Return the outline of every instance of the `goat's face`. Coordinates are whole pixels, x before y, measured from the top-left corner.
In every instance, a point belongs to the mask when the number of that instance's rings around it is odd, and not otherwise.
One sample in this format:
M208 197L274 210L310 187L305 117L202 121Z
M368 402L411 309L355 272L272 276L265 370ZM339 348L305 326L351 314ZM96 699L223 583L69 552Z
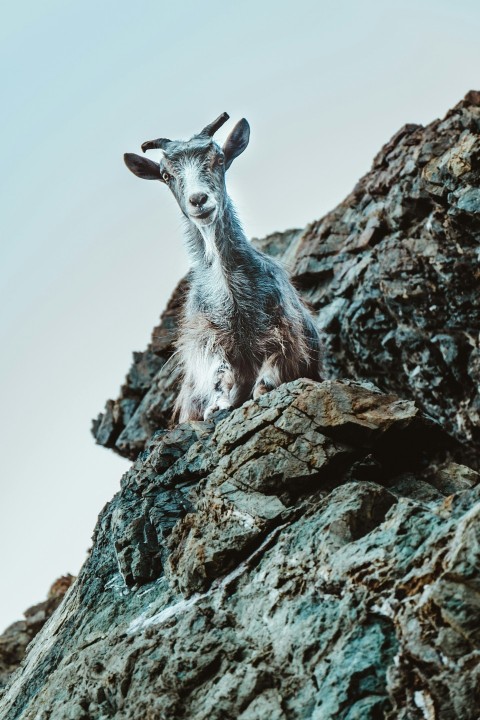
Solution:
M147 142L141 146L144 151L155 148L161 148L164 152L158 164L144 157L132 154L125 154L124 158L127 166L137 177L160 180L170 188L185 216L200 228L214 223L223 209L225 194L225 172L237 156L247 147L249 139L249 126L244 118L236 125L221 149L210 136L229 117L225 114L204 129L200 134L185 142L162 139Z
M213 140L194 140L183 143L172 143L165 152L159 164L159 171L163 182L168 185L176 199L183 213L198 226L212 224L216 219L223 206L225 191L225 161L223 152Z

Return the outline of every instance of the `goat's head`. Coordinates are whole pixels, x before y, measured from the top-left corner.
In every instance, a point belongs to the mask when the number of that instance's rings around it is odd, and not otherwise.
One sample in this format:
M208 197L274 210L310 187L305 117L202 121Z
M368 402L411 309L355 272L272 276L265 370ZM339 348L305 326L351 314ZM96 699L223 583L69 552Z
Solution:
M161 149L164 153L159 163L138 155L128 153L124 155L125 164L139 178L159 180L169 186L185 216L199 227L214 223L221 211L225 196L225 172L230 166L234 159L244 151L248 144L250 131L248 122L244 119L240 120L231 132L222 148L214 141L212 136L229 118L228 113L224 113L188 141L174 141L163 138L143 143L142 150Z

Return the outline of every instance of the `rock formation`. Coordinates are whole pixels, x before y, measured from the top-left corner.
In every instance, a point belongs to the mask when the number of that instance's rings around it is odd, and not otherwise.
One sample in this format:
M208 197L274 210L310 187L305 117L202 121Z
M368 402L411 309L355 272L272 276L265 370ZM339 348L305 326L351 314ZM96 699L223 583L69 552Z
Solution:
M286 263L305 296L317 311L318 323L325 333L326 350L325 369L329 378L347 377L372 381L383 390L414 400L423 411L440 421L447 431L462 442L464 458L478 465L480 456L480 367L478 293L479 286L480 188L480 92L470 92L446 117L427 126L405 125L376 156L371 170L337 208L302 231L276 233L257 244ZM134 459L154 430L167 425L175 389L171 363L165 365L172 352L178 310L188 278L179 285L145 353L137 353L118 400L110 401L93 426L97 442Z
M27 609L24 613L24 619L14 623L8 627L0 637L0 692L6 684L11 673L18 667L25 656L27 647L31 641L38 633L60 604L66 592L73 582L75 578L69 574L58 579L52 584L46 600Z
M100 514L88 559L64 600L31 644L21 667L13 674L0 702L1 720L187 719L276 720L478 720L480 703L480 584L479 381L478 243L480 239L480 93L471 93L444 118L426 127L406 126L379 152L372 169L338 208L304 230L273 235L257 243L292 267L297 282L314 308L325 335L327 381L297 380L212 421L189 423L167 429L177 375L169 360L186 278L176 291L145 353L137 353L120 395L93 424L96 441L136 460L122 479L120 491Z

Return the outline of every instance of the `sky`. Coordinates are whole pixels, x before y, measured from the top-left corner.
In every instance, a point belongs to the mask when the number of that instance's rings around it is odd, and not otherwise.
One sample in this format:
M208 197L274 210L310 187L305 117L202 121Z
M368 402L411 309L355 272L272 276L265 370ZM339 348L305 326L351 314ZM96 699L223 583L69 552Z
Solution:
M0 540L0 630L19 618L28 606L45 599L50 584L63 573L77 574L84 561L99 510L113 495L130 463L95 444L90 434L91 419L101 411L107 398L116 397L130 364L132 351L144 349L166 300L189 266L182 242L180 213L164 184L139 181L123 166L123 152L138 152L141 142L155 137L188 138L225 110L232 120L217 133L222 141L239 118L246 117L251 125L251 144L228 172L228 186L248 234L259 237L273 231L302 226L326 213L348 194L380 148L405 122L427 123L442 115L471 89L480 89L480 3L476 0L405 0L401 3L376 0L244 0L236 4L222 1L104 0L18 0L0 9L0 158Z

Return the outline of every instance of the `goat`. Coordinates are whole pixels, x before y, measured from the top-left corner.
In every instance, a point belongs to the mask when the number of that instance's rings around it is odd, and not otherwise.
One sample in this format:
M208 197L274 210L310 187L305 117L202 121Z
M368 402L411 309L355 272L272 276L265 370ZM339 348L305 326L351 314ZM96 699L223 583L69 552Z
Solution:
M242 118L231 132L222 148L212 139L213 134L230 118L225 112L188 141L174 141L164 138L142 143L142 150L161 149L164 153L159 163L136 154L126 153L123 158L127 166L139 178L159 180L170 188L186 220L186 243L191 262L190 284L176 345L183 378L173 416L180 422L210 418L217 410L237 407L250 397L257 398L282 383L301 377L320 379L320 339L312 317L283 269L276 261L254 248L246 238L225 187L225 172L248 145L250 130L248 122Z

